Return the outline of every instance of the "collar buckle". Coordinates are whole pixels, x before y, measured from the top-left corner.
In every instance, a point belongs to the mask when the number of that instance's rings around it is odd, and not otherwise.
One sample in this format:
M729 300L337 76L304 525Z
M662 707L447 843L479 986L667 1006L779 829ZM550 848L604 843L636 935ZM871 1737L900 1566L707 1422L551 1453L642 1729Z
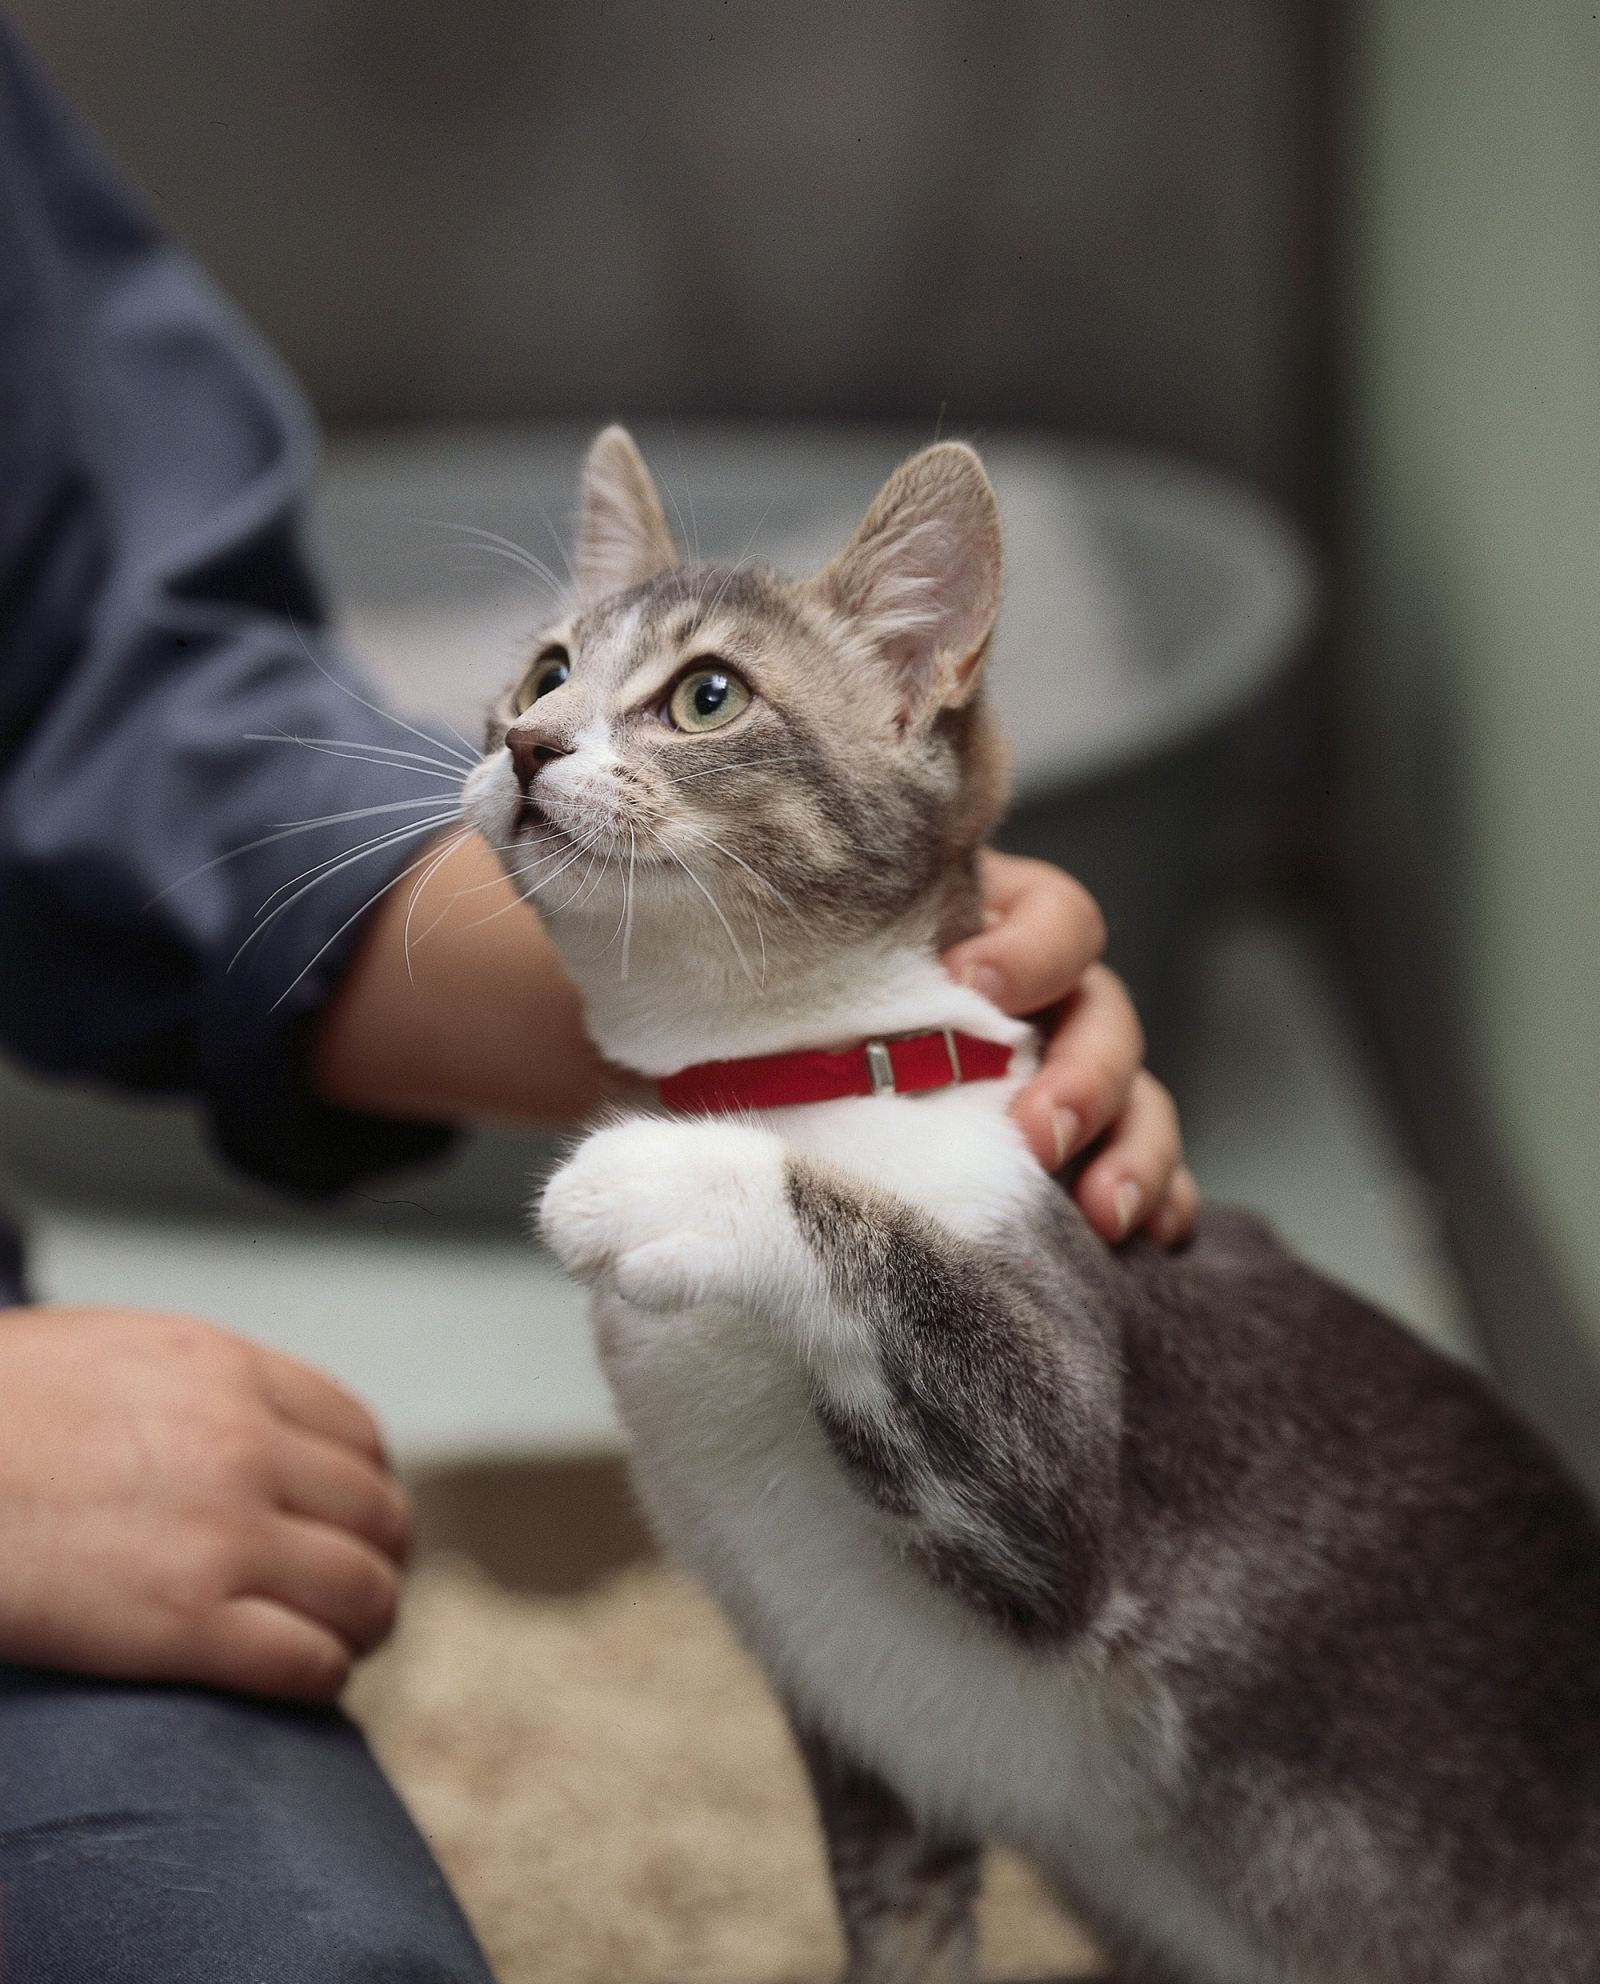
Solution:
M952 1085L960 1085L964 1078L952 1027L947 1025L937 1029L918 1028L895 1034L868 1039L864 1044L871 1090L874 1096L898 1093L890 1047L896 1042L911 1039L923 1039L936 1032L942 1036L948 1058Z

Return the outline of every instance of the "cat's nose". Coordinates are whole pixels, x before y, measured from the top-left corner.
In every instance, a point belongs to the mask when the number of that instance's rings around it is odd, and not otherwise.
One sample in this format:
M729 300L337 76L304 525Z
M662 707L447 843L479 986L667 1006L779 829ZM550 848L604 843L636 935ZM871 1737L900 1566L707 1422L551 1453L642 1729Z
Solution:
M569 748L554 741L549 734L515 725L507 731L505 740L521 791L527 793L536 775L544 765L569 753Z

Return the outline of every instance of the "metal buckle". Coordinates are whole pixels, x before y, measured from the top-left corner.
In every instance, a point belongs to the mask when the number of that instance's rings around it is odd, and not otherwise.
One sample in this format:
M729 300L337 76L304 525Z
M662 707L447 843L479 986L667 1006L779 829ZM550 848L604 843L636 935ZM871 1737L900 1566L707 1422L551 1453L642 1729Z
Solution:
M942 1033L950 1066L952 1085L961 1085L963 1077L952 1027L947 1025L941 1028L916 1028L892 1035L873 1038L864 1043L872 1095L898 1094L890 1051L890 1044L902 1040L922 1038L935 1031Z
M868 1041L865 1046L871 1090L874 1096L896 1093L896 1086L894 1072L887 1038L875 1038Z

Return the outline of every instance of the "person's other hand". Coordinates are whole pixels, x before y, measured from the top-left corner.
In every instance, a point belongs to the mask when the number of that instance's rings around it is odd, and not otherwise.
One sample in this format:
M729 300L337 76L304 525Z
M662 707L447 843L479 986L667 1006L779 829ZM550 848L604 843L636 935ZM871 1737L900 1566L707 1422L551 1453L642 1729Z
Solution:
M110 1677L195 1683L266 1695L326 1701L338 1695L356 1658L378 1644L391 1628L410 1525L408 1500L388 1467L378 1429L365 1407L330 1379L295 1361L203 1323L167 1314L32 1304L0 1312L0 1658Z
M1083 886L1047 863L989 852L980 858L985 928L947 953L946 967L1011 1014L1023 1016L1060 1008L1037 1074L1017 1097L1012 1110L1040 1162L1055 1172L1098 1137L1102 1144L1077 1181L1074 1194L1089 1221L1104 1238L1116 1242L1143 1226L1160 1244L1173 1245L1190 1233L1198 1206L1198 1190L1184 1163L1176 1108L1168 1091L1143 1067L1144 1037L1133 1003L1121 981L1100 961L1107 932L1099 908Z

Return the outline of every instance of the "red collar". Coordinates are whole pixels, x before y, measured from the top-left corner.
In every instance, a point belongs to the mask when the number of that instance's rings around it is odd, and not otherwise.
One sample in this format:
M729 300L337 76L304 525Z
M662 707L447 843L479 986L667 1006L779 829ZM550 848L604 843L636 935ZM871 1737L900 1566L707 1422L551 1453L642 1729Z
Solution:
M1013 1050L1004 1044L944 1028L869 1039L841 1051L801 1050L693 1065L659 1080L659 1092L668 1109L687 1114L727 1113L882 1094L919 1094L970 1081L996 1079L1008 1072Z

